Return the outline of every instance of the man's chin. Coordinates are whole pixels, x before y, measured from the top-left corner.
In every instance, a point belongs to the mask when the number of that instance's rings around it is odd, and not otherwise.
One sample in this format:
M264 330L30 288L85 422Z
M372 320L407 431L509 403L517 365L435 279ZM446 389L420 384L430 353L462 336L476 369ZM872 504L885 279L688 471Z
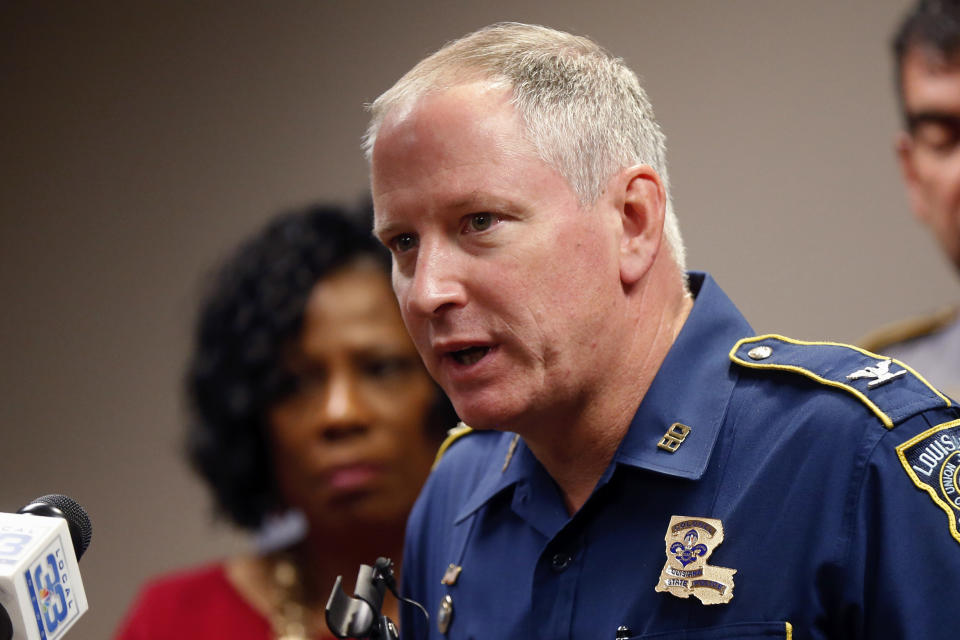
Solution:
M512 431L512 425L517 421L517 413L504 410L502 406L491 407L489 403L478 406L474 405L458 406L454 400L454 408L463 423L477 430L489 430Z

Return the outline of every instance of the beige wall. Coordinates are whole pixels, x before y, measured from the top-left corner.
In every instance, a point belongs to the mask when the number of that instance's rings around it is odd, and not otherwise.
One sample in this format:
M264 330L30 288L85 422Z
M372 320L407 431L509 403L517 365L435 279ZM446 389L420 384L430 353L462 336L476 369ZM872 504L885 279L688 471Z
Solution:
M74 495L94 517L95 539L81 566L92 608L69 637L106 638L142 581L154 572L221 556L239 545L227 528L211 526L207 496L179 459L182 418L179 389L200 275L228 248L279 208L319 198L355 199L366 187L365 165L357 148L365 121L362 107L420 57L454 36L496 20L535 21L593 36L627 60L644 78L668 138L676 204L694 268L709 268L762 332L852 340L873 326L958 298L957 282L933 244L908 215L890 147L897 122L889 82L888 33L907 0L808 1L728 0L409 2L7 2L0 5L0 413L4 462L0 477L0 511L12 511L37 494L55 491Z

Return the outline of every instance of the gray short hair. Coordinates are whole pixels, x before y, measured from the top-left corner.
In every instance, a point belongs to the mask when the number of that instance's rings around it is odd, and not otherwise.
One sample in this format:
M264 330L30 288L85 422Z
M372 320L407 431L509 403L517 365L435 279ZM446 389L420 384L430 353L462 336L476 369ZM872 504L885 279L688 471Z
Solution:
M667 195L664 233L672 254L681 270L685 268L685 251L671 200L665 152L665 140L650 103L635 74L622 62L590 39L543 27L516 23L496 23L453 41L415 66L369 106L371 120L362 146L369 161L379 128L387 114L396 109L410 109L423 95L475 80L485 80L512 90L512 103L524 122L527 138L542 159L565 177L582 205L593 204L600 197L610 177L622 167L648 163L662 178Z

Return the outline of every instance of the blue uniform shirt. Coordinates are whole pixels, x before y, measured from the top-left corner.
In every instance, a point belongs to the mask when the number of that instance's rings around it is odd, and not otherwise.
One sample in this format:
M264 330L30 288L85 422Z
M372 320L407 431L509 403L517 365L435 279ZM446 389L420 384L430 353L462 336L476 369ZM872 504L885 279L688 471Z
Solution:
M906 366L845 345L801 343L774 336L754 337L750 326L708 275L690 274L695 306L633 418L629 431L588 501L570 517L557 487L520 438L507 432L473 432L450 446L425 486L409 520L403 570L403 592L429 609L430 622L410 606L403 610L401 640L441 639L614 640L620 626L624 637L668 639L763 638L945 638L956 632L960 599L960 491L954 471L960 461L960 411Z

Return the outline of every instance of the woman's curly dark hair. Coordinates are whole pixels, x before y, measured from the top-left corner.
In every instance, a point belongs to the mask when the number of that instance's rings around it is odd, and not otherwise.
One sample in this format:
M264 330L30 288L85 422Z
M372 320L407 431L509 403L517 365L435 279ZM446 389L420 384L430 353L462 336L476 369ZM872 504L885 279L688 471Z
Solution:
M352 211L337 207L318 205L280 215L238 249L216 273L211 290L202 303L195 336L195 346L186 381L190 418L186 446L193 468L211 485L218 507L240 527L257 528L268 514L282 507L275 484L266 425L268 410L294 388L294 379L284 366L284 348L300 333L306 304L314 285L335 270L359 258L371 258L389 272L389 255L369 232L370 208ZM444 430L456 424L456 415L440 388L426 427L439 442Z

